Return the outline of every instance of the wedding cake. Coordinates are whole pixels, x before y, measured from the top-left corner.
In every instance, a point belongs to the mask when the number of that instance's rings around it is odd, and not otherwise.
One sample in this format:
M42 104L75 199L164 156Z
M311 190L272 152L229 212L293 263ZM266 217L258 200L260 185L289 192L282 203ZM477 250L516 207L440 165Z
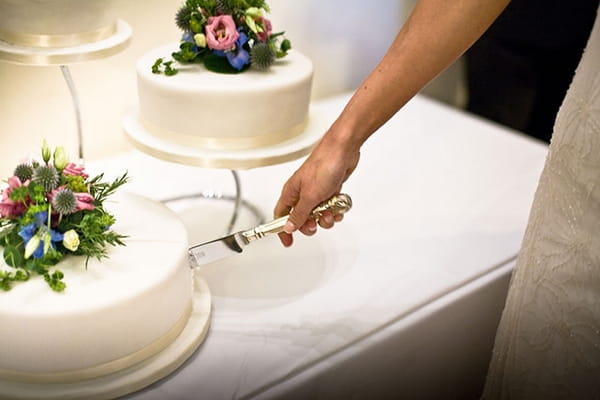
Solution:
M106 38L114 34L117 29L117 19L112 6L112 0L38 0L34 1L12 0L0 0L0 40L12 45L28 47L62 47L75 46L95 42Z
M117 219L114 229L126 235L125 246L111 247L106 258L101 260L91 259L86 268L84 256L68 256L57 265L65 275L67 286L61 294L50 290L43 276L32 276L29 281L16 284L10 291L0 291L0 334L3 344L0 360L0 380L16 381L28 383L67 383L96 378L125 369L158 353L174 341L185 326L192 309L192 276L187 260L187 234L179 218L163 205L143 197L122 193L108 206ZM6 268L6 264L0 260L0 269Z
M177 24L183 31L182 41L157 48L141 57L136 65L140 122L150 134L175 143L209 149L246 149L272 145L283 142L301 133L307 122L313 73L312 62L299 52L290 49L290 42L279 33L272 33L271 22L266 18L267 4L262 1L250 2L260 6L246 9L235 8L232 1L187 0L176 16Z

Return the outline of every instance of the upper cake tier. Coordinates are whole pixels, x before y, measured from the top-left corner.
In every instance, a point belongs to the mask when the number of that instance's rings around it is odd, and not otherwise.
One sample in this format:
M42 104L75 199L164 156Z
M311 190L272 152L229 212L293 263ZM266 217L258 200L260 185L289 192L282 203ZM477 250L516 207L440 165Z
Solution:
M37 0L33 1L13 0L0 0L0 40L14 45L28 47L66 47L92 43L109 37L117 31L117 19L112 6L113 0Z
M178 67L180 72L173 76L152 73L152 66L158 58L177 49L177 44L171 44L154 50L143 56L137 63L137 79L141 122L149 133L177 143L209 149L247 149L270 145L284 141L302 132L308 117L313 71L312 62L299 52L291 50L285 58L276 61L269 69L264 71L251 68L240 74L222 74L209 71L201 64L184 64Z

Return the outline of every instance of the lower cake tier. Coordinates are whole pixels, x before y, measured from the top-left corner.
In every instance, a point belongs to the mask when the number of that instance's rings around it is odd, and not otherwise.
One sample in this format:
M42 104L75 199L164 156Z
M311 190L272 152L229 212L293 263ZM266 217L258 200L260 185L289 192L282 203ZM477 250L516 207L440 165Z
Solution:
M252 69L236 74L217 73L206 70L202 63L178 65L179 72L173 76L152 73L152 67L158 57L167 57L178 48L178 44L171 44L151 51L140 58L137 64L137 80L140 120L149 133L175 143L207 149L249 149L281 143L303 132L308 117L313 71L312 61L297 51L290 51L286 57L278 60L266 72Z
M186 324L192 308L192 274L187 261L188 238L185 228L177 215L160 203L137 195L119 193L105 206L117 219L114 230L127 236L124 246L110 247L109 258L100 260L90 259L86 269L84 257L68 256L56 266L65 276L66 289L61 293L53 292L41 276L32 276L29 281L16 284L10 291L0 293L0 336L3 342L0 360L0 380L40 383L63 383L90 379L119 371L157 354L175 340ZM0 268L8 268L4 263L0 261Z

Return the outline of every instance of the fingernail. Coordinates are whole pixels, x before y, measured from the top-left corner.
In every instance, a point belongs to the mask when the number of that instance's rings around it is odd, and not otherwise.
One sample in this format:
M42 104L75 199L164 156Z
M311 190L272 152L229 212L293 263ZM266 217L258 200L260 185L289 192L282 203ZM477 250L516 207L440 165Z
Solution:
M308 226L308 230L311 232L315 232L317 230L317 226L316 225L314 226L310 225L312 226Z
M289 234L293 233L296 229L296 227L292 222L288 220L284 226L283 230L284 232Z

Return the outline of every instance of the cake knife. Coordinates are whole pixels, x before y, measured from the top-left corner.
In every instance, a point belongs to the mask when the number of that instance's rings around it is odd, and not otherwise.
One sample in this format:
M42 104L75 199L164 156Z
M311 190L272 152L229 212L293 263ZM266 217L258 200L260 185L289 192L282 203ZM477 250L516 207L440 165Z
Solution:
M242 253L244 247L256 240L263 238L266 234L272 234L281 232L289 216L285 216L257 226L251 229L234 233L224 237L193 246L189 248L189 257L190 267L194 268L223 259L232 255ZM315 208L311 214L314 219L318 221L324 211L330 210L334 215L339 214L343 214L350 210L352 203L351 197L346 194L339 194L332 197Z

